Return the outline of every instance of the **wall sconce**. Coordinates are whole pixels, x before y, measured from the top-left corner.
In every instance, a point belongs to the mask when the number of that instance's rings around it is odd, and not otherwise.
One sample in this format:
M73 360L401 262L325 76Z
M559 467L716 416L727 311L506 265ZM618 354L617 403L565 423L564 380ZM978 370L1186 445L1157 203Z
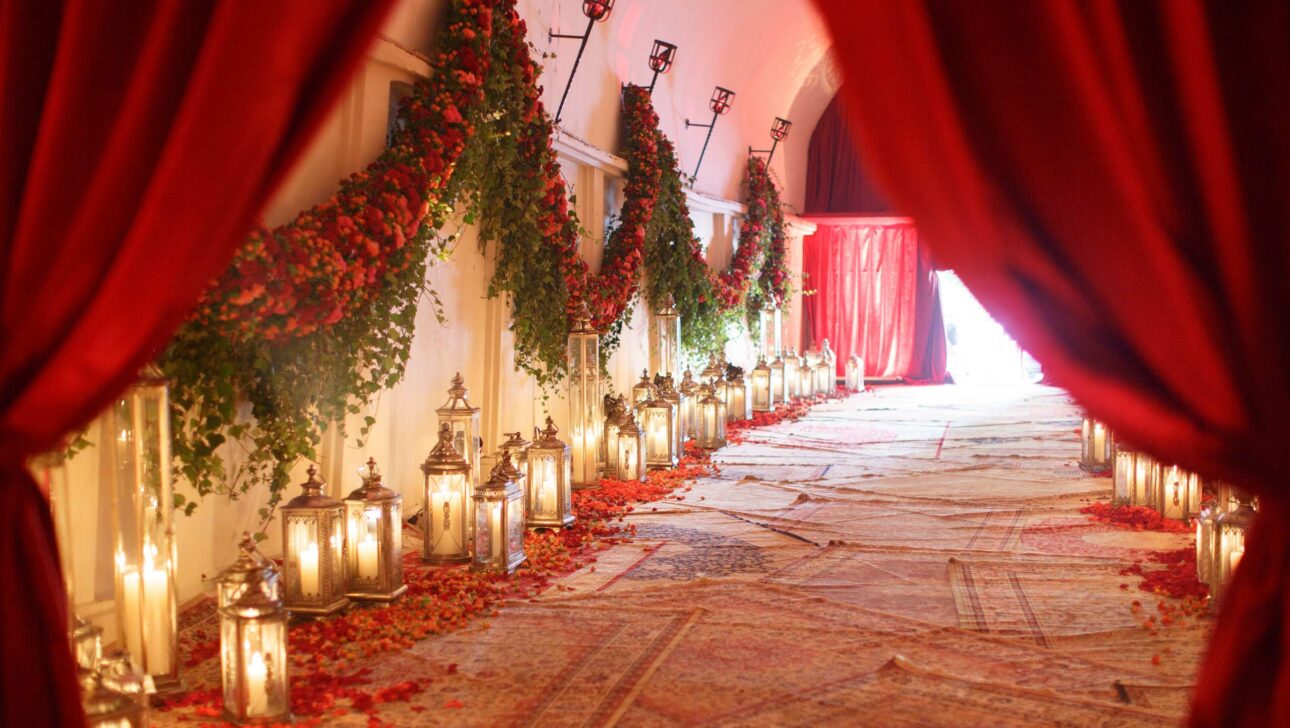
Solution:
M772 159L778 143L784 140L788 136L792 126L792 122L786 119L776 117L770 130L770 135L773 141L771 149L753 149L749 145L749 154L764 153L769 153L766 162L768 168Z
M658 76L668 72L673 64L677 46L661 40L655 39L649 60L649 67L654 73L648 89L651 95L654 89Z
M727 113L732 105L735 93L722 87L716 86L710 99L710 108L713 112L713 117L711 122L707 124L701 124L692 122L687 118L685 123L687 128L692 127L707 128L708 130L705 140L693 177L697 178L707 147L709 143L718 117Z
M582 9L583 13L588 19L588 24L584 33L579 35L569 34L561 34L548 30L548 41L558 38L565 39L580 39L580 45L568 80L555 116L554 124L558 124L561 118L562 110L588 41L591 30L596 22L606 20L611 13L615 0L584 0Z

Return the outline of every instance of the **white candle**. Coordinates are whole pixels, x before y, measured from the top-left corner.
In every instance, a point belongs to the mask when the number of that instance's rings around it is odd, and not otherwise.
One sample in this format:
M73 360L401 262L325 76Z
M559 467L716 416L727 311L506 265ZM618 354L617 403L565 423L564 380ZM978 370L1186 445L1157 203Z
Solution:
M301 583L301 592L306 595L316 595L320 593L319 586L319 569L320 561L318 544L312 540L301 552L298 559Z
M540 505L536 510L544 515L553 517L556 513L556 482L557 478L556 465L552 459L544 460L542 477L538 500Z
M1099 422L1094 424L1093 441L1093 456L1095 460L1099 462L1103 460L1105 454L1106 434L1104 425Z
M457 553L461 551L461 545L457 539L451 537L452 529L460 525L462 517L459 498L453 494L442 492L432 493L431 535L433 546L432 553L437 554Z
M1233 574L1236 570L1243 557L1244 551L1243 545L1233 549L1230 554L1229 559L1229 569Z
M143 660L146 671L150 674L164 674L170 672L172 627L170 614L166 574L164 570L152 568L150 563L145 562L143 586L140 590L139 570L130 570L123 574L125 634L127 646L136 657ZM142 644L146 640L146 654L141 652ZM141 596L143 601L142 614L139 606Z
M491 506L490 522L491 544L491 555L494 562L501 560L503 542L506 537L502 529L501 514L501 503L496 503Z
M247 693L247 713L248 717L266 715L268 706L267 679L267 667L262 654L258 651L252 651L246 667Z
M357 545L358 561L358 571L360 577L369 578L375 578L379 577L378 558L378 544L369 532Z

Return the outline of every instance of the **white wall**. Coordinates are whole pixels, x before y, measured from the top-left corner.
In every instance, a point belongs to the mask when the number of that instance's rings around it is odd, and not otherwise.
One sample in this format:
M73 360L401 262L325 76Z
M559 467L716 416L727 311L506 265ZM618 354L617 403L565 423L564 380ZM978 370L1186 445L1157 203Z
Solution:
M438 423L433 411L446 400L450 378L459 370L465 378L471 401L481 407L486 454L494 451L504 431L522 430L528 436L548 411L563 430L568 420L567 405L558 393L543 406L533 380L515 369L505 302L485 297L492 262L480 253L473 230L466 229L448 262L432 266L426 278L440 295L448 323L440 325L427 305L419 312L413 350L404 381L354 418L348 440L329 432L322 449L319 467L332 495L341 496L359 485L356 470L370 455L382 466L386 484L404 494L406 512L420 508L420 464L432 446ZM278 225L333 193L338 180L376 157L384 144L390 83L411 82L429 71L423 59L444 0L409 0L399 8L350 89L298 167L266 208L265 222ZM565 112L566 129L557 142L565 173L578 199L578 214L585 227L598 232L607 213L616 212L625 162L606 150L614 148L617 123L617 78L608 69L626 66L620 52L593 41L579 76L585 84L600 79L599 97L576 85ZM77 612L102 623L112 638L112 591L109 500L101 474L107 473L107 454L91 447L69 464L74 496L70 510ZM235 557L235 545L242 530L255 530L268 491L262 488L234 502L218 496L205 499L191 517L176 515L181 603L211 592L211 579ZM694 194L691 200L692 214L713 266L725 267L732 254L741 204L725 198L737 197L746 143L716 143L704 163L718 195ZM645 307L638 302L609 368L614 389L627 391L647 364ZM571 0L521 0L521 8L530 22L530 37L543 49L547 21L581 18ZM667 110L663 129L674 139L687 138L675 111L703 104L670 98L676 91L670 79L655 96ZM620 36L646 20L625 1L610 28ZM353 439L365 414L377 418L367 445L360 450ZM643 57L654 35L627 35L631 58ZM809 229L798 225L790 242L790 264L800 272L800 235ZM598 268L601 240L586 239L581 250L589 264ZM280 526L274 521L262 550L271 555L280 552ZM557 72L546 77L548 101L554 106L564 85ZM748 342L732 342L727 353L731 361L747 363ZM789 320L788 341L795 341L799 305ZM684 63L698 64L697 52L685 48ZM296 467L294 482L304 481L305 462ZM186 483L176 485L189 499L197 497ZM792 155L782 146L775 163ZM663 3L678 12L684 3Z

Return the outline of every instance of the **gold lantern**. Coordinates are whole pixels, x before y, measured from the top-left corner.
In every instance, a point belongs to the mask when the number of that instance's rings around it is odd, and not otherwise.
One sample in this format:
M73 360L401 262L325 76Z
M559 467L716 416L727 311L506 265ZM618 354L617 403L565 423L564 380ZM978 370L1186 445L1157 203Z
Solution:
M729 382L724 378L724 371L708 383L712 387L714 396L722 400L726 404L727 414L729 410Z
M440 425L439 440L420 467L424 475L424 497L422 560L431 563L452 563L470 560L469 526L470 466L453 445L454 434L450 425L445 422Z
M146 707L133 696L123 693L108 686L99 670L81 668L78 672L81 694L81 699L86 728L146 728L148 724Z
M624 413L624 419L619 429L617 448L617 466L616 475L617 479L625 481L643 481L645 469L642 464L644 447L643 434L636 422L633 413L629 410Z
M647 370L643 370L641 378L632 388L631 393L633 406L638 407L642 403L652 398L654 393L654 386Z
M699 383L694 380L690 370L686 370L678 390L683 398L684 413L682 418L686 429L684 435L686 439L691 440L697 438L698 418Z
M1211 593L1217 600L1221 600L1231 579L1244 555L1246 536L1257 515L1253 498L1240 491L1233 493L1236 501L1235 507L1215 519L1215 541L1214 560L1211 566Z
M526 559L523 548L524 528L523 495L519 485L509 477L508 473L514 472L508 453L502 452L497 465L491 471L489 479L474 492L476 520L475 529L474 569L510 573Z
M821 351L821 382L817 390L823 393L830 394L836 390L837 382L837 363L835 353L832 349L829 341L826 337L822 340Z
M748 395L747 384L741 369L732 368L731 373L727 380L726 389L727 417L729 421L740 421L748 418Z
M846 374L846 381L847 387L857 392L865 390L864 375L864 367L863 360L858 356L853 354L847 359Z
M345 497L347 569L348 582L347 597L356 600L389 602L396 599L408 590L403 581L401 495L383 485L381 475L374 460L370 457L366 465L358 469L363 485Z
M1143 453L1132 451L1116 442L1113 447L1114 456L1113 477L1113 505L1148 505L1154 507L1159 468L1151 457Z
M270 597L263 585L253 576L246 589L234 603L220 610L222 688L225 720L237 723L281 723L291 721L287 669L287 614L280 599Z
M1215 536L1215 521L1222 512L1217 501L1204 503L1195 519L1196 574L1198 580L1210 586L1211 592L1214 590L1213 575Z
M602 461L601 448L604 418L601 385L599 354L599 333L591 326L589 313L584 302L569 335L568 345L571 419L570 433L573 459L572 464L573 482L575 486L589 487L597 484Z
M270 596L276 598L279 593L279 572L274 564L260 554L250 533L244 532L238 546L239 554L233 563L216 576L217 606L222 608L231 604L240 596L254 577L256 583L268 590Z
M782 310L772 299L767 299L763 303L758 315L758 343L759 354L768 359L773 359L781 354Z
M447 423L452 427L454 448L471 466L471 488L480 481L481 473L481 453L482 443L480 423L480 409L469 403L463 377L458 371L452 379L447 402L436 410L440 424Z
M751 390L751 408L753 412L769 412L774 410L776 402L775 392L772 383L772 372L764 358L759 358L757 365L753 369L750 376Z
M618 470L618 436L621 426L625 423L628 410L625 398L621 395L615 399L606 395L605 409L607 413L603 430L605 447L605 473L608 477L616 478Z
M140 668L150 676L158 693L181 689L178 673L176 557L172 519L173 515L168 384L157 367L150 365L142 372L140 380L111 409L111 431L115 436L113 451L113 515L115 539L115 588L117 620L125 647Z
M726 443L725 431L726 419L725 411L726 405L720 398L716 396L711 387L705 385L702 390L704 395L700 402L700 432L697 441L697 445L702 448L711 450L723 447Z
M1185 521L1195 515L1199 509L1202 490L1202 479L1196 474L1182 469L1175 465L1166 466L1160 465L1158 473L1158 480L1154 491L1155 500L1154 507L1163 517Z
M786 349L782 357L784 364L784 391L780 399L786 402L801 395L800 372L802 361L792 347Z
M782 357L777 356L769 363L770 377L770 386L773 398L775 402L784 403L788 402L788 395L789 391L785 377L786 365Z
M281 507L283 530L283 586L284 606L292 613L315 615L329 615L346 608L350 603L346 595L344 508L342 502L323 493L324 482L317 476L317 468L311 464L307 471L307 481L301 484L302 493Z
M663 469L676 467L678 455L675 444L676 417L672 405L663 399L650 398L638 405L642 423L645 446L645 465L651 469Z
M679 457L684 452L683 445L688 436L689 424L687 420L688 398L674 387L673 376L663 376L658 389L658 396L665 401L672 405L676 421L673 429L673 448Z
M650 318L649 327L650 346L649 353L649 370L667 375L672 375L680 372L680 319L672 295L668 294L663 304Z
M810 398L814 396L815 392L815 387L818 377L816 369L818 363L809 357L802 357L798 372L796 393L798 397L806 398Z
M557 437L558 431L551 418L547 416L545 429L541 430L540 435L527 449L528 471L525 521L528 527L566 528L573 525L576 519L571 506L571 448Z
M70 635L73 655L78 667L87 670L98 670L103 656L102 639L102 628L90 622L85 621L73 614L72 619L73 626Z
M1104 424L1085 415L1082 425L1082 444L1080 465L1083 469L1091 471L1099 471L1108 469L1111 465L1113 446L1113 437L1109 430Z
M718 360L717 353L710 354L708 366L701 371L699 381L702 383L711 383L722 376L722 368Z

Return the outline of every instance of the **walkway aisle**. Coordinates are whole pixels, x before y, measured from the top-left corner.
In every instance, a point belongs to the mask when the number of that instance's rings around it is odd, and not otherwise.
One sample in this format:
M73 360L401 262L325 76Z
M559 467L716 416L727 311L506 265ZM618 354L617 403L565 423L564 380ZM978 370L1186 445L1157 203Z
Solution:
M1076 467L1078 414L1063 392L1043 387L1014 388L892 387L819 407L806 419L753 433L748 441L720 452L720 473L677 499L645 507L634 518L641 538L605 551L594 569L577 572L539 600L506 606L487 628L475 627L422 643L409 652L381 659L379 670L436 677L397 724L443 725L445 705L460 700L451 725L638 726L745 725L1176 725L1182 716L1207 627L1194 625L1149 632L1140 623L1158 600L1136 589L1137 579L1118 573L1147 549L1178 549L1191 539L1170 534L1138 533L1092 523L1077 508L1110 492L1108 479L1087 477ZM1134 599L1144 603L1141 617L1130 609Z

